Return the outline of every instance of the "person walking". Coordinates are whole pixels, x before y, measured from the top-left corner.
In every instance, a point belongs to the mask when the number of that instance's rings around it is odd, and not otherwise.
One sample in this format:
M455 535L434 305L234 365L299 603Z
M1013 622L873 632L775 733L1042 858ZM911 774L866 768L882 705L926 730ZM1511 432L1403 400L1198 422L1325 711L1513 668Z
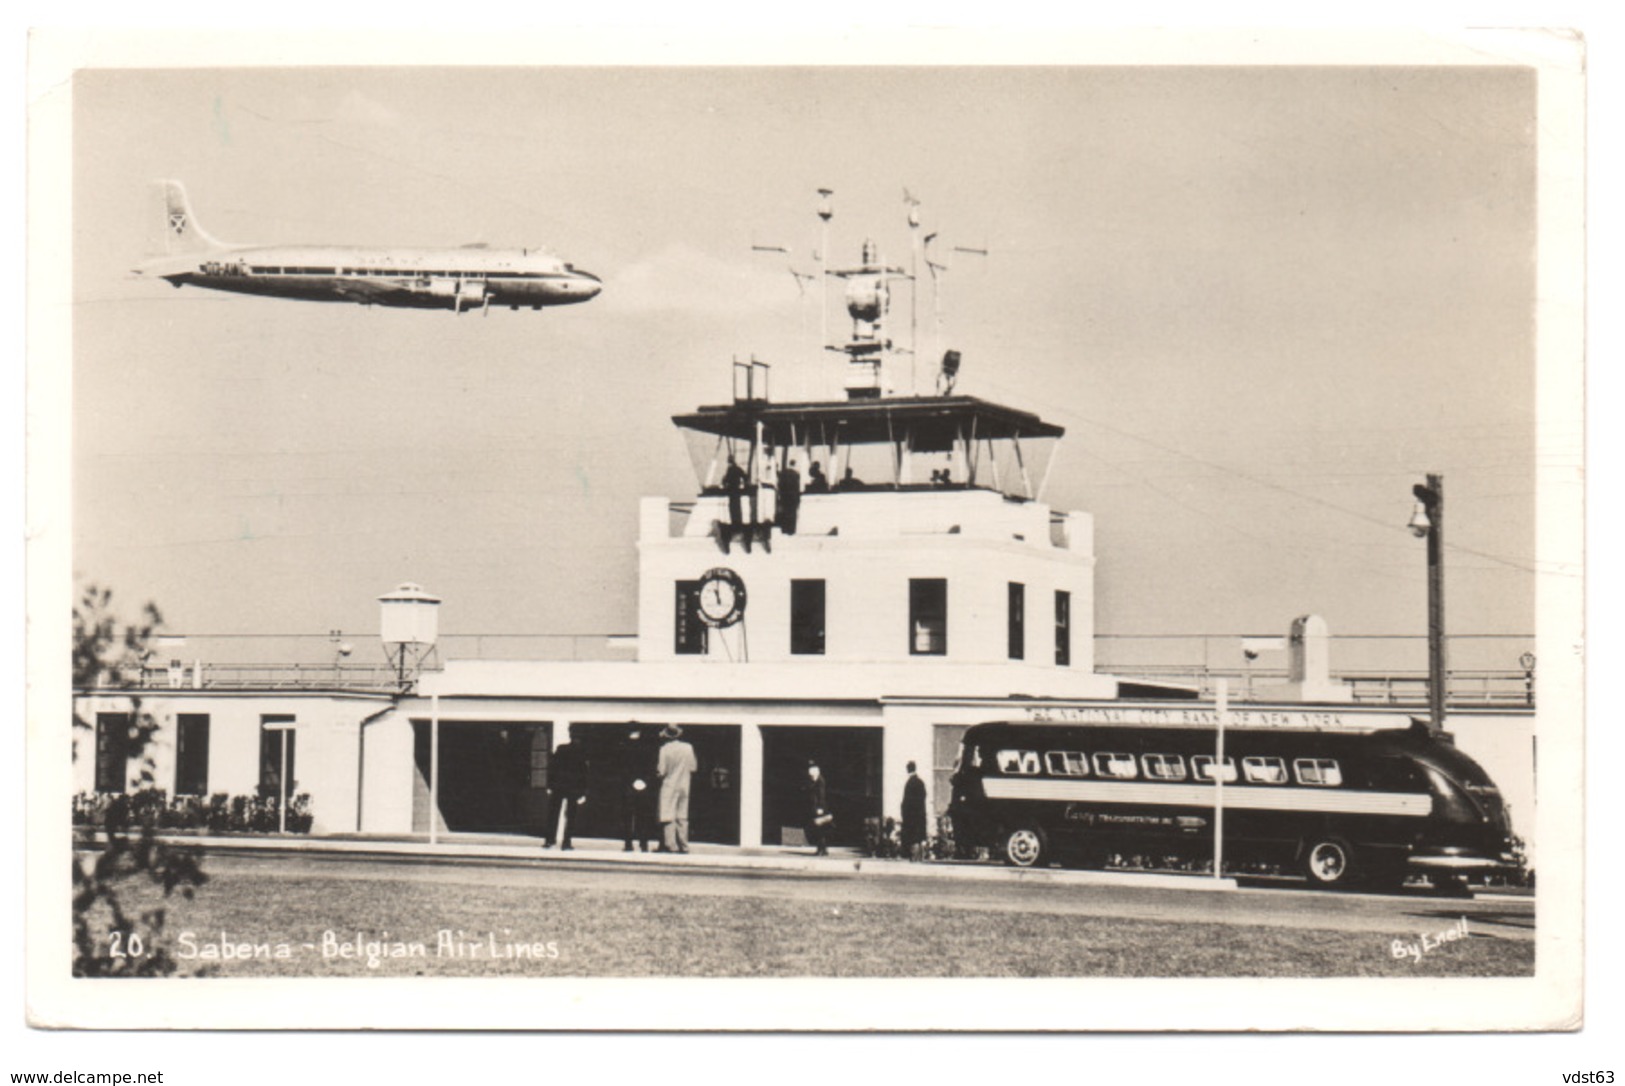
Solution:
M910 861L922 860L927 836L927 799L926 786L917 773L916 762L909 761L906 768L909 775L904 787L901 811L901 839L904 852Z
M660 779L659 815L662 826L662 844L658 851L688 853L688 816L691 777L697 770L697 762L692 746L682 739L682 729L676 725L669 725L659 734L663 743L656 768Z
M816 761L810 760L808 766L808 781L804 786L808 809L807 836L809 843L815 846L815 856L828 856L828 834L833 821L833 816L828 807L826 782Z

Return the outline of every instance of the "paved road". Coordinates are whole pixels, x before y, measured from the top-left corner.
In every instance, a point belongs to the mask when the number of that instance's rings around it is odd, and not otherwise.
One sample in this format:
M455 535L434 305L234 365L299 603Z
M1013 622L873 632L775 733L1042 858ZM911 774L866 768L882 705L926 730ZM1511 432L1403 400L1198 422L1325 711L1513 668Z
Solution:
M535 862L476 859L369 858L315 854L255 856L214 853L207 860L210 876L226 878L238 871L262 877L310 878L501 887L594 890L743 899L776 899L833 903L914 904L988 911L1379 933L1400 935L1437 930L1466 916L1475 935L1524 941L1534 938L1534 899L1526 896L1482 894L1473 899L1411 894L1328 893L1291 886L1248 886L1232 891L1197 890L1170 878L1168 887L1113 885L1106 876L1088 885L1037 882L1023 879L976 878L890 876L870 865L860 872L832 869L818 872L740 871L714 867L627 866L589 858Z

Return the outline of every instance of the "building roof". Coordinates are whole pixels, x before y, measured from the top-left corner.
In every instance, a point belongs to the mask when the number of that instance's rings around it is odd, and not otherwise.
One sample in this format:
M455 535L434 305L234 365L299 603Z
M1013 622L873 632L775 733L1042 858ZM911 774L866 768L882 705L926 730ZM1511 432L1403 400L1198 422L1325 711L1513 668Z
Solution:
M903 397L793 403L742 400L726 405L703 406L693 413L672 416L678 427L737 440L754 439L758 423L763 427L763 439L773 445L792 445L809 441L822 444L883 444L901 440L906 431L911 449L923 452L950 450L960 440L1054 438L1064 435L1064 428L1041 420L1038 415L967 396Z

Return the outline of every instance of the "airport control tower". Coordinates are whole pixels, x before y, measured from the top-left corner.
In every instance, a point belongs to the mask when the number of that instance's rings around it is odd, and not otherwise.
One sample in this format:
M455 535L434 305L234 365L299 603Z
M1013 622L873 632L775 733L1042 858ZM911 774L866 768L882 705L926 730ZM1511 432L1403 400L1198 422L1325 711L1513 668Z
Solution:
M693 660L755 665L824 664L833 686L882 670L893 693L940 691L979 696L1113 697L1116 683L1093 673L1094 553L1090 515L1052 510L1037 498L1062 428L1029 412L953 391L958 353L945 352L935 395L896 395L889 390L891 281L904 273L880 261L867 241L858 264L824 273L845 285L851 336L835 350L845 356L845 400L779 403L768 399L758 366L747 366L731 401L675 416L695 469L698 495L686 500L644 499L640 533L639 659L647 662Z

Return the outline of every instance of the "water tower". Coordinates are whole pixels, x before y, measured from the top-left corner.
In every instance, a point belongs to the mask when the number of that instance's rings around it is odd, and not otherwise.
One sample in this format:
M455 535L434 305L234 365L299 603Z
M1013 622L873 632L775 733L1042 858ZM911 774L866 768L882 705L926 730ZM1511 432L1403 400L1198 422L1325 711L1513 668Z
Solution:
M381 635L387 658L396 671L399 686L404 691L412 686L425 661L435 650L440 599L425 592L421 586L414 583L403 583L393 591L380 597Z

